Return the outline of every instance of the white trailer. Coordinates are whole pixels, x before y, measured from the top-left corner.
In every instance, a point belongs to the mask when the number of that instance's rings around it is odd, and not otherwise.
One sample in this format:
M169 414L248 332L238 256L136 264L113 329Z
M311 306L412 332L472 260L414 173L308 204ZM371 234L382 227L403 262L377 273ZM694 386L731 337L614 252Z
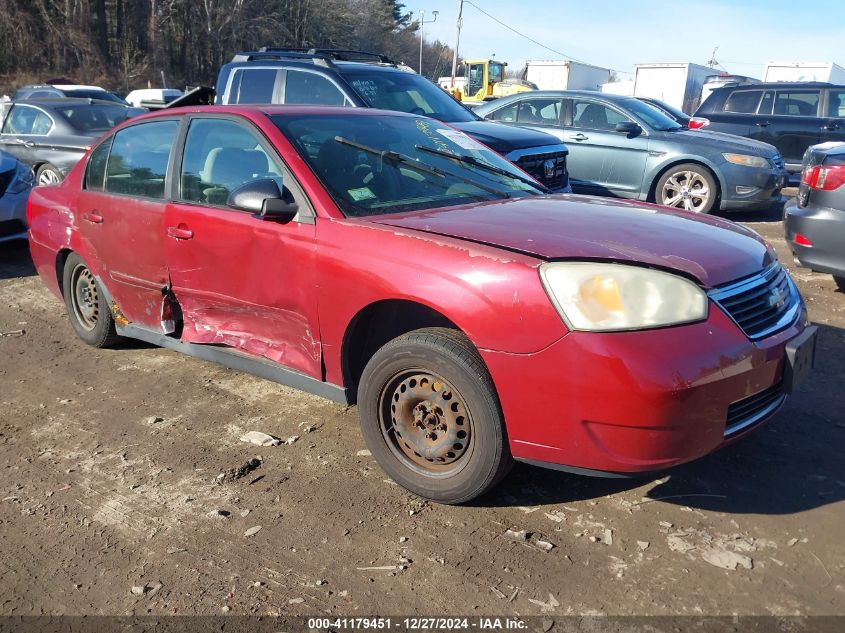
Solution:
M623 81L610 82L602 84L600 91L604 93L626 96L632 96L634 89L634 80L621 80Z
M832 62L770 62L764 66L763 82L827 82L835 84L845 84L845 69Z
M690 63L653 63L635 65L634 86L634 96L641 97L649 97L660 100L681 110L690 115L695 112L700 102L702 87L707 77L714 74L713 69L701 65Z
M525 63L521 78L532 83L542 90L599 90L603 84L609 81L611 70L570 60L530 60Z

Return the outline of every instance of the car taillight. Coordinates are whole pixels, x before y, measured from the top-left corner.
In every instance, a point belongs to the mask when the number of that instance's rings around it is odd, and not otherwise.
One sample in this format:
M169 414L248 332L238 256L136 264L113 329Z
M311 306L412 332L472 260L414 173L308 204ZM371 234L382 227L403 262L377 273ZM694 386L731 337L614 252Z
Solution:
M802 183L808 185L811 189L818 190L832 191L845 184L845 165L834 165L830 166L820 165L818 166L805 168L802 174Z
M710 124L709 119L700 117L691 118L688 124L689 129L700 129Z
M795 244L811 247L813 246L813 242L807 237L800 233L796 233L794 240Z

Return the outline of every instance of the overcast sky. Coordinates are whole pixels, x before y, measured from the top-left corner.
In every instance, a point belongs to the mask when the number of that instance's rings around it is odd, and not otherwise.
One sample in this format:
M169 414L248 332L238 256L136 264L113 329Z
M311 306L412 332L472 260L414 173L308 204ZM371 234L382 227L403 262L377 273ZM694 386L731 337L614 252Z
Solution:
M564 0L473 0L474 4L504 23L570 58L630 73L635 63L658 62L693 62L705 64L717 45L716 58L728 72L760 77L765 61L833 61L845 67L845 0L817 0L801 2L790 0L704 0L683 3L655 0L606 0L599 2ZM558 59L562 57L508 30L465 0L460 48L461 56L484 58L494 53L496 58L508 62L511 68L520 68L526 59ZM439 39L454 46L458 0L406 0L406 10L414 12L414 19L425 9L427 22L435 9L439 11L436 23L425 25L425 40ZM631 78L620 71L620 79Z

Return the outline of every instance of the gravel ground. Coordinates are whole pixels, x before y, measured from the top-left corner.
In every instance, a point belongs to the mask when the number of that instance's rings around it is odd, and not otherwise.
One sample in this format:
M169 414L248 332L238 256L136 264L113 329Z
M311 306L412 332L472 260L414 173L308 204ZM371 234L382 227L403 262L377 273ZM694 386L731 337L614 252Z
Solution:
M0 615L67 614L518 614L845 615L845 417L841 400L845 374L845 294L837 293L830 277L795 268L783 238L779 212L736 217L769 238L794 274L821 332L817 370L772 424L724 451L652 479L620 480L591 479L519 465L496 493L469 507L444 507L416 499L388 480L365 450L354 410L214 365L138 343L111 350L90 349L74 337L61 305L35 277L25 244L0 245L0 333L0 374ZM238 441L250 429L297 440L266 449ZM240 467L258 455L262 461L246 475L217 484L217 474Z

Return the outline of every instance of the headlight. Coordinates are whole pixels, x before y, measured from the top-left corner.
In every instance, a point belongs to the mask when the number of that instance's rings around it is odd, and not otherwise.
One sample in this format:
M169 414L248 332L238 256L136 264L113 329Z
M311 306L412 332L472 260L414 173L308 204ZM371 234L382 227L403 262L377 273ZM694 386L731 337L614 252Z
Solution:
M773 167L767 159L762 157L742 154L726 153L722 153L723 157L729 162L734 164L752 167L763 168L768 168Z
M708 314L708 298L703 290L687 279L665 272L628 265L581 262L554 262L541 265L540 273L545 289L559 313L570 329L594 331L611 331L653 328L703 320Z
M34 175L30 167L24 164L19 162L16 171L15 176L7 190L11 193L16 194L24 191L31 187L34 182Z

